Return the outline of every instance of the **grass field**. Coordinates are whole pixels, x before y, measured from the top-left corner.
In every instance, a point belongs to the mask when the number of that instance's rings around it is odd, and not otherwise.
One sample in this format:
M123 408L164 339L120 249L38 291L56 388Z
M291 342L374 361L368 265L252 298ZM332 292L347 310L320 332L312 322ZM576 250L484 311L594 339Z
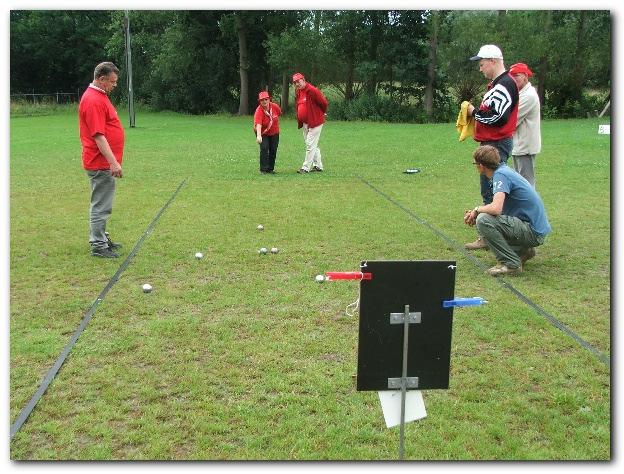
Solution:
M328 122L320 139L326 171L303 176L295 173L303 159L303 141L293 120L283 121L275 176L260 174L250 118L184 116L140 112L136 128L127 129L123 180L119 180L113 214L108 227L114 240L122 242L124 259L183 179L187 181L96 312L52 384L9 446L12 460L392 460L398 457L399 428L386 429L376 392L356 392L358 316L347 316L344 308L358 298L358 282L314 283L314 275L333 270L357 270L361 260L457 260L456 296L483 296L489 304L454 311L450 389L423 391L428 417L405 427L405 458L412 460L609 460L611 456L610 367L483 270L496 262L489 252L475 253L476 262L461 250L461 244L474 239L474 230L462 225L463 210L479 204L478 179L471 161L474 142L459 143L453 124L424 125ZM124 260L92 259L88 246L88 181L81 167L76 115L69 113L10 119L10 419L13 423L71 337L86 312ZM537 183L554 230L522 275L505 280L601 353L610 355L610 136L597 134L599 119L543 122L543 152L538 156ZM457 243L451 244L370 187L367 182ZM258 256L257 248L279 246L279 255ZM151 294L142 294L140 286L147 281L155 287ZM405 175L403 169L421 167L419 175ZM204 260L194 260L195 251L204 251Z

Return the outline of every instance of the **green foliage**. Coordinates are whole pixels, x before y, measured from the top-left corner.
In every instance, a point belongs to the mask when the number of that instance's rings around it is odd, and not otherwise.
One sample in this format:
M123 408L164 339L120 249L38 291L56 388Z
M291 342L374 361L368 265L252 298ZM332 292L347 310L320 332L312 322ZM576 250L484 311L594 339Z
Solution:
M263 10L237 11L219 10L134 10L129 12L132 46L134 100L160 111L165 109L195 114L239 111L241 96L239 37L235 19L243 22L248 54L246 61L248 101L247 109L255 110L257 91L267 89L279 96L284 78L299 70L315 85L332 85L348 103L361 95L390 97L400 110L409 103L420 109L432 90L435 104L426 120L448 121L448 111L463 100L480 101L485 82L475 63L468 60L485 43L498 44L503 50L506 66L525 61L536 73L532 80L550 117L585 116L586 101L583 96L589 90L609 91L611 84L611 16L608 10L464 10L442 11L410 10ZM112 96L115 101L126 99L124 11L44 11L11 10L11 92L81 92L91 79L94 66L105 58L117 63L121 68L120 85ZM400 115L420 118L420 110L406 111ZM437 48L430 43L439 20ZM363 99L353 109L367 110Z
M350 101L332 102L330 114L332 119L343 120L351 120L389 122L423 122L427 120L424 112L408 105L398 104L389 97L373 96L363 94Z
M107 60L119 61L117 57L111 58L107 57L104 49L108 35L107 30L111 24L111 13L107 11L87 10L80 11L44 10L11 10L10 15L10 85L11 93L37 92L42 93L82 91L93 79L93 70L98 63Z

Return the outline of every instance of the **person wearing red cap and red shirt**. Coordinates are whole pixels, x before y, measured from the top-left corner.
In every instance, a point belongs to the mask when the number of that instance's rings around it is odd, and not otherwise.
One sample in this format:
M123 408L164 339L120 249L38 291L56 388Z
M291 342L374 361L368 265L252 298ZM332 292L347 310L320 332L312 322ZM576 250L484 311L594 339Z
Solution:
M312 85L306 82L304 75L300 73L296 73L291 77L296 89L295 102L298 124L298 128L303 128L303 133L306 149L305 161L297 173L304 174L312 171L323 172L323 165L321 159L321 154L318 144L322 128L325 121L324 117L328 106L328 101L320 90Z
M519 90L519 105L516 131L513 136L513 149L512 153L514 169L521 175L535 188L535 174L534 167L536 155L541 151L540 114L540 103L538 93L528 79L534 75L525 63L516 63L509 68L509 73L516 83Z
M481 47L477 55L470 58L470 61L479 61L479 70L490 82L479 107L475 108L472 104L468 104L468 114L475 117L475 130L474 139L481 145L491 145L498 149L501 164L506 164L513 147L513 134L516 128L518 109L518 89L514 81L505 69L502 52L498 46L489 44ZM485 206L493 201L492 183L488 177L482 174L480 178L481 194ZM465 244L465 248L471 250L488 248L487 242L479 235L475 241Z
M106 230L106 223L111 214L116 185L115 178L122 178L122 161L125 138L124 131L115 109L107 96L117 87L118 69L112 62L104 62L97 65L94 71L94 79L82 95L78 109L80 138L82 146L82 155L83 167L88 174L91 186L90 225L90 236L91 254L96 257L107 258L116 258L120 256L115 252L122 245L111 241Z
M275 174L274 169L277 151L279 143L279 117L281 114L281 108L276 104L270 101L270 94L266 91L260 91L258 98L259 104L254 114L254 128L257 142L260 146L260 172L263 174Z

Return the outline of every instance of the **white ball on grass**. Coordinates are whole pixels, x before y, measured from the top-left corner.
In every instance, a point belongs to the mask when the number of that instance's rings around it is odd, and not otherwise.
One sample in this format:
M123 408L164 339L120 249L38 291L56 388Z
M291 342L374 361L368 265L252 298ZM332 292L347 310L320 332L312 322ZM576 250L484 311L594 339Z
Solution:
M325 281L325 276L320 274L318 276L317 274L315 278L316 282L321 283Z
M152 286L149 284L147 283L142 285L142 289L144 293L150 293L152 290Z

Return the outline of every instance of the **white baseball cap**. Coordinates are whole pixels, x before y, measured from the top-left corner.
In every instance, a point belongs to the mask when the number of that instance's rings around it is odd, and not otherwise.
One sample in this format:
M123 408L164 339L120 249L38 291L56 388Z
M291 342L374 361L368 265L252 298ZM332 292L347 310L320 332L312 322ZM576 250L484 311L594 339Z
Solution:
M483 45L480 49L476 56L471 57L470 60L475 61L483 59L503 59L503 54L499 47L495 45Z

